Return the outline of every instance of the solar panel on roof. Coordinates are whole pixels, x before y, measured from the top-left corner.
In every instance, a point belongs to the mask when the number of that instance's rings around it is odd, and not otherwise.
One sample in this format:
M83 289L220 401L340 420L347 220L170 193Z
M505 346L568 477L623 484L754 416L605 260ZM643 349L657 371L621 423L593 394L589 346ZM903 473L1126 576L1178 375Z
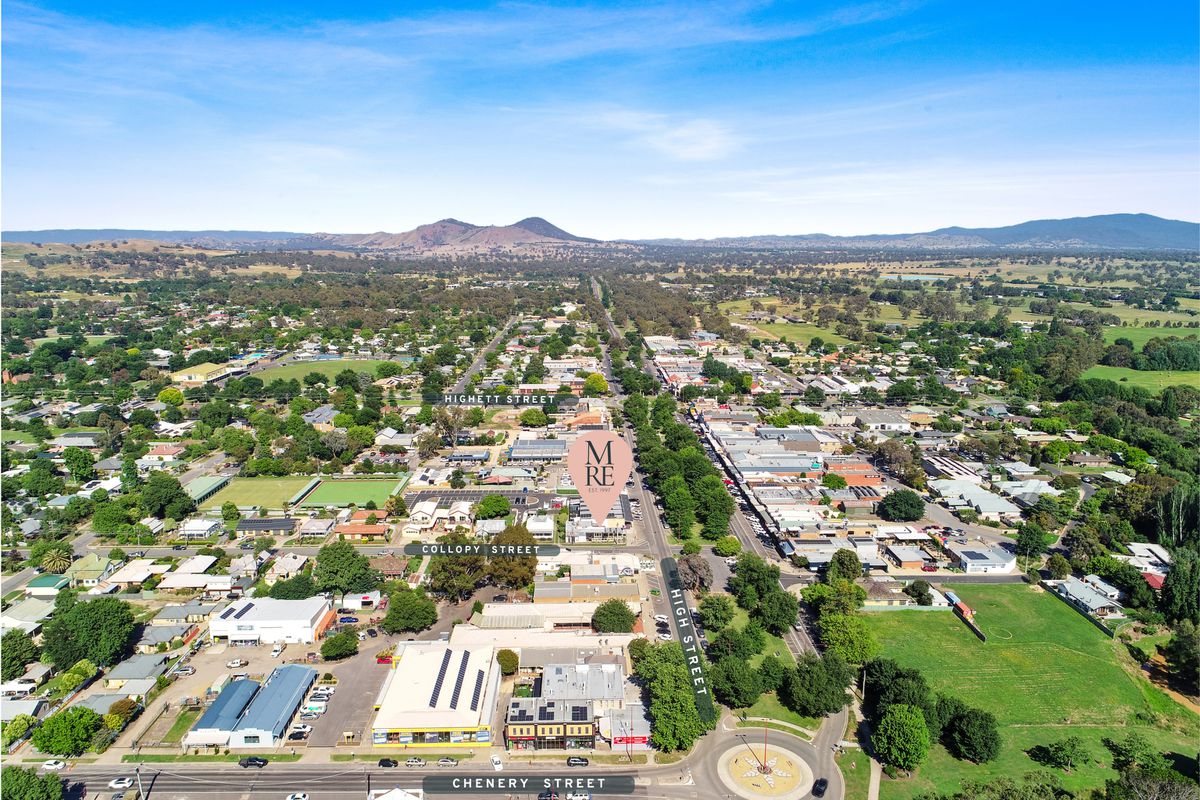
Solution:
M247 613L253 608L254 604L252 602L245 605L245 606L238 610L236 614L234 615L234 619L240 619L243 615Z
M456 682L452 694L450 702L450 707L456 710L466 672L467 666L470 656L470 651L463 651L456 678Z
M582 722L587 720L587 708L584 706L574 706L571 711L572 717L572 721L577 722Z
M446 650L443 655L443 658L440 666L439 673L434 684L429 702L429 707L436 708L437 704L451 656L451 650Z
M221 619L227 619L235 610L235 608L231 606L222 612L220 616Z
M976 551L964 551L963 554L968 558L975 561L982 560L986 560L987 556L983 554Z
M553 719L553 709L548 707L543 707L538 709L538 718L542 721L548 721Z
M471 710L473 711L477 710L480 699L485 676L484 670L478 670L475 684L470 705Z

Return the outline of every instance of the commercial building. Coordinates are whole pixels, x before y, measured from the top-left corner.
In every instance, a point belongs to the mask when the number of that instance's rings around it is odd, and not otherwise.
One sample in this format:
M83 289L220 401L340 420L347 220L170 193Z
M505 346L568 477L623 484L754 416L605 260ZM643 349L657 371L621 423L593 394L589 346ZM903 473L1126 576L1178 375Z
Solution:
M500 671L494 659L495 648L486 645L464 649L444 643L421 643L399 645L392 661L392 668L379 695L378 710L372 725L372 743L376 746L470 747L490 743L492 736L490 724L499 689Z
M185 747L203 747L208 746L223 747L228 745L230 736L237 722L259 689L259 683L251 680L237 680L226 685L214 701L184 738L183 743Z
M178 371L171 374L171 381L187 388L202 386L222 378L229 373L227 365L214 364L209 362L204 362Z
M335 619L333 608L323 596L298 600L285 600L266 598L243 598L232 603L208 624L212 641L225 641L233 645L251 645L281 643L312 643L322 636Z
M506 714L505 735L506 747L515 750L562 750L591 749L595 747L597 729L591 702L584 700L552 700L544 698L514 698L510 703Z
M290 663L275 669L244 710L230 735L228 746L233 749L275 747L281 745L285 739L289 723L317 676L317 669Z

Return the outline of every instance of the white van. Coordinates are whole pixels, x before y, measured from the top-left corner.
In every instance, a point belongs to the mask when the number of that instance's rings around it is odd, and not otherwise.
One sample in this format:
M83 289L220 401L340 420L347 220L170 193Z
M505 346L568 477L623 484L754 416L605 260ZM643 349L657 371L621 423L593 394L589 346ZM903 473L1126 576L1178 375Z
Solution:
M282 653L285 647L284 643L276 643L273 648L270 654L271 658L278 658Z

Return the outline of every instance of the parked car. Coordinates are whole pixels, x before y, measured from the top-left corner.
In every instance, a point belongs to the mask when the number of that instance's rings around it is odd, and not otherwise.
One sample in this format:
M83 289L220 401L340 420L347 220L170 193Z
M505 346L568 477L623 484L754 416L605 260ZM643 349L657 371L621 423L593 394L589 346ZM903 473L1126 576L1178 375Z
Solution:
M657 622L667 624L665 623L669 623L670 619L667 615L659 614L654 616L654 620Z
M306 793L300 792L298 793L292 793L287 796L286 800L309 800L309 795Z
M306 721L311 721L319 719L321 715L319 712L310 711L306 711L299 715L298 719Z
M828 787L828 780L824 778L820 778L814 782L811 792L814 797L819 798L824 796Z
M387 758L380 758L377 765L381 768L394 768L399 766L399 762L395 759Z
M359 622L359 618L352 616L344 616L339 618L339 623L344 624L355 624Z
M174 672L179 675L188 676L195 674L196 670L193 666L187 665L177 666Z
M309 733L301 731L292 731L288 736L288 741L303 741L307 739L309 735Z
M546 790L539 793L536 800L561 800L560 796L552 790Z
M376 629L372 628L367 630L367 634L372 638L376 638L378 635Z
M243 659L233 659L225 663L226 668L235 669L247 666L249 662Z
M268 765L267 759L256 756L242 757L238 762L238 765L242 768L262 768Z
M438 760L437 765L440 767L453 767L458 765L458 760L450 757L443 757Z
M171 547L173 551L183 551L187 549L185 545L175 545Z
M495 771L502 771L504 767L502 761L498 755L492 755L490 758L490 762L492 766Z
M932 565L925 565L920 568L924 572L937 572L937 567Z
M43 762L42 769L49 771L60 771L66 768L67 764L61 760L53 759Z
M571 756L573 757L568 757L566 763L568 767L587 767L589 764L589 759L577 756Z
M416 757L409 757L405 762L405 767L423 767L426 765L426 761L422 758Z
M278 643L274 645L270 655L272 659L279 657L282 653L284 649L284 644Z
M309 733L313 730L312 726L304 723L297 723L292 726L292 730L297 732L304 733Z
M665 632L661 632L663 633L659 633L657 638L661 641L670 641L672 637L669 633Z

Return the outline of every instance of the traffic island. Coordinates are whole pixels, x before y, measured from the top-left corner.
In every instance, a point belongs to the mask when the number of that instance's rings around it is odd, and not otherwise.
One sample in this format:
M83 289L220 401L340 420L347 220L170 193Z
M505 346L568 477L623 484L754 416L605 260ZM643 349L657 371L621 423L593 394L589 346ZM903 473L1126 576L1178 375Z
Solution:
M740 744L727 750L717 758L717 772L724 786L735 794L748 800L767 798L774 800L798 800L808 794L814 782L813 772L807 763L794 752L782 747L768 746L764 749L763 744Z

